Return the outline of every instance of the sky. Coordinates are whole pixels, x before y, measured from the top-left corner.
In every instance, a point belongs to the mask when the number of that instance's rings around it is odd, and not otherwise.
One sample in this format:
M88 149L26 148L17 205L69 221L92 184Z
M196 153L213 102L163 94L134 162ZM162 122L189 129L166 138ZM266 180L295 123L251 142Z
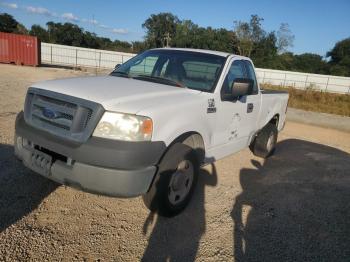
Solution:
M232 31L234 21L249 21L251 15L256 14L265 19L262 24L266 31L278 30L281 23L288 23L292 32L295 36L294 46L289 50L297 54L308 52L314 53L324 56L334 45L338 41L350 36L350 0L278 0L251 0L247 1L237 0L133 0L126 1L112 0L97 1L89 0L60 0L56 1L32 0L10 0L4 1L0 0L0 13L5 12L9 13L28 28L33 24L39 24L43 26L49 21L62 22L71 22L76 23L84 29L109 38L129 41L142 40L145 34L142 24L151 14L156 14L160 12L170 12L176 15L181 19L189 19L200 26L204 27L225 28Z

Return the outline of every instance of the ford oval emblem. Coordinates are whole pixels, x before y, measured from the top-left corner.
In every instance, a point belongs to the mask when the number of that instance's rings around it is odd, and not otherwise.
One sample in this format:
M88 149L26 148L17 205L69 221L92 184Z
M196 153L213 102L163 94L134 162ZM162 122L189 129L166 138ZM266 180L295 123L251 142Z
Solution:
M55 111L49 108L44 108L42 112L45 117L51 119L57 118L57 115Z

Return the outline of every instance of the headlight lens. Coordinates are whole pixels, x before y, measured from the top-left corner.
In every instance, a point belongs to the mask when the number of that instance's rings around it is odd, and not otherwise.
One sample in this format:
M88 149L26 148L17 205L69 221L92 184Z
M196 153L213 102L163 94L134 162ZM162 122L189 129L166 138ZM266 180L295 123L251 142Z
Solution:
M134 115L118 113L109 112L105 112L99 123L95 129L93 136L106 138L118 140L133 141L147 141L151 140L153 128L153 124L151 119L146 117Z

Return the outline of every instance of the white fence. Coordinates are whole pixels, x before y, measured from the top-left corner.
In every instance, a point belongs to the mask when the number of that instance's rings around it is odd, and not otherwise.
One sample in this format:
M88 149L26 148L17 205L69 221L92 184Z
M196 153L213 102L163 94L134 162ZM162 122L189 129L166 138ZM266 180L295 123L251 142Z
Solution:
M116 64L120 64L135 56L135 54L102 50L75 47L45 43L41 43L41 57L42 63L60 65L64 65L76 67L82 66L83 67L106 68L114 68ZM340 77L328 75L312 74L287 71L276 70L256 68L258 81L262 83L287 87L294 87L298 89L306 89L310 88L316 90L337 93L350 94L350 77Z
M321 91L336 93L350 94L350 77L342 77L327 75L314 74L286 71L266 69L256 68L257 76L259 83L262 83L287 87L293 87L299 89L311 89Z
M135 56L135 54L102 50L84 48L69 46L53 44L45 43L41 43L41 59L42 63L46 64L63 65L77 67L81 66L83 67L110 68L114 68L116 64L120 64Z

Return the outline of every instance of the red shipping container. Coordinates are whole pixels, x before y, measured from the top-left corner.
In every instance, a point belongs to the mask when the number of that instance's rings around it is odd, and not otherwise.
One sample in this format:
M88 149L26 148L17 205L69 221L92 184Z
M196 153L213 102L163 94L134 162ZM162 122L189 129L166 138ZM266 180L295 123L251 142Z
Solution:
M14 63L18 65L27 65L36 66L40 65L41 61L41 49L40 40L36 37L31 36L0 32L0 63Z

